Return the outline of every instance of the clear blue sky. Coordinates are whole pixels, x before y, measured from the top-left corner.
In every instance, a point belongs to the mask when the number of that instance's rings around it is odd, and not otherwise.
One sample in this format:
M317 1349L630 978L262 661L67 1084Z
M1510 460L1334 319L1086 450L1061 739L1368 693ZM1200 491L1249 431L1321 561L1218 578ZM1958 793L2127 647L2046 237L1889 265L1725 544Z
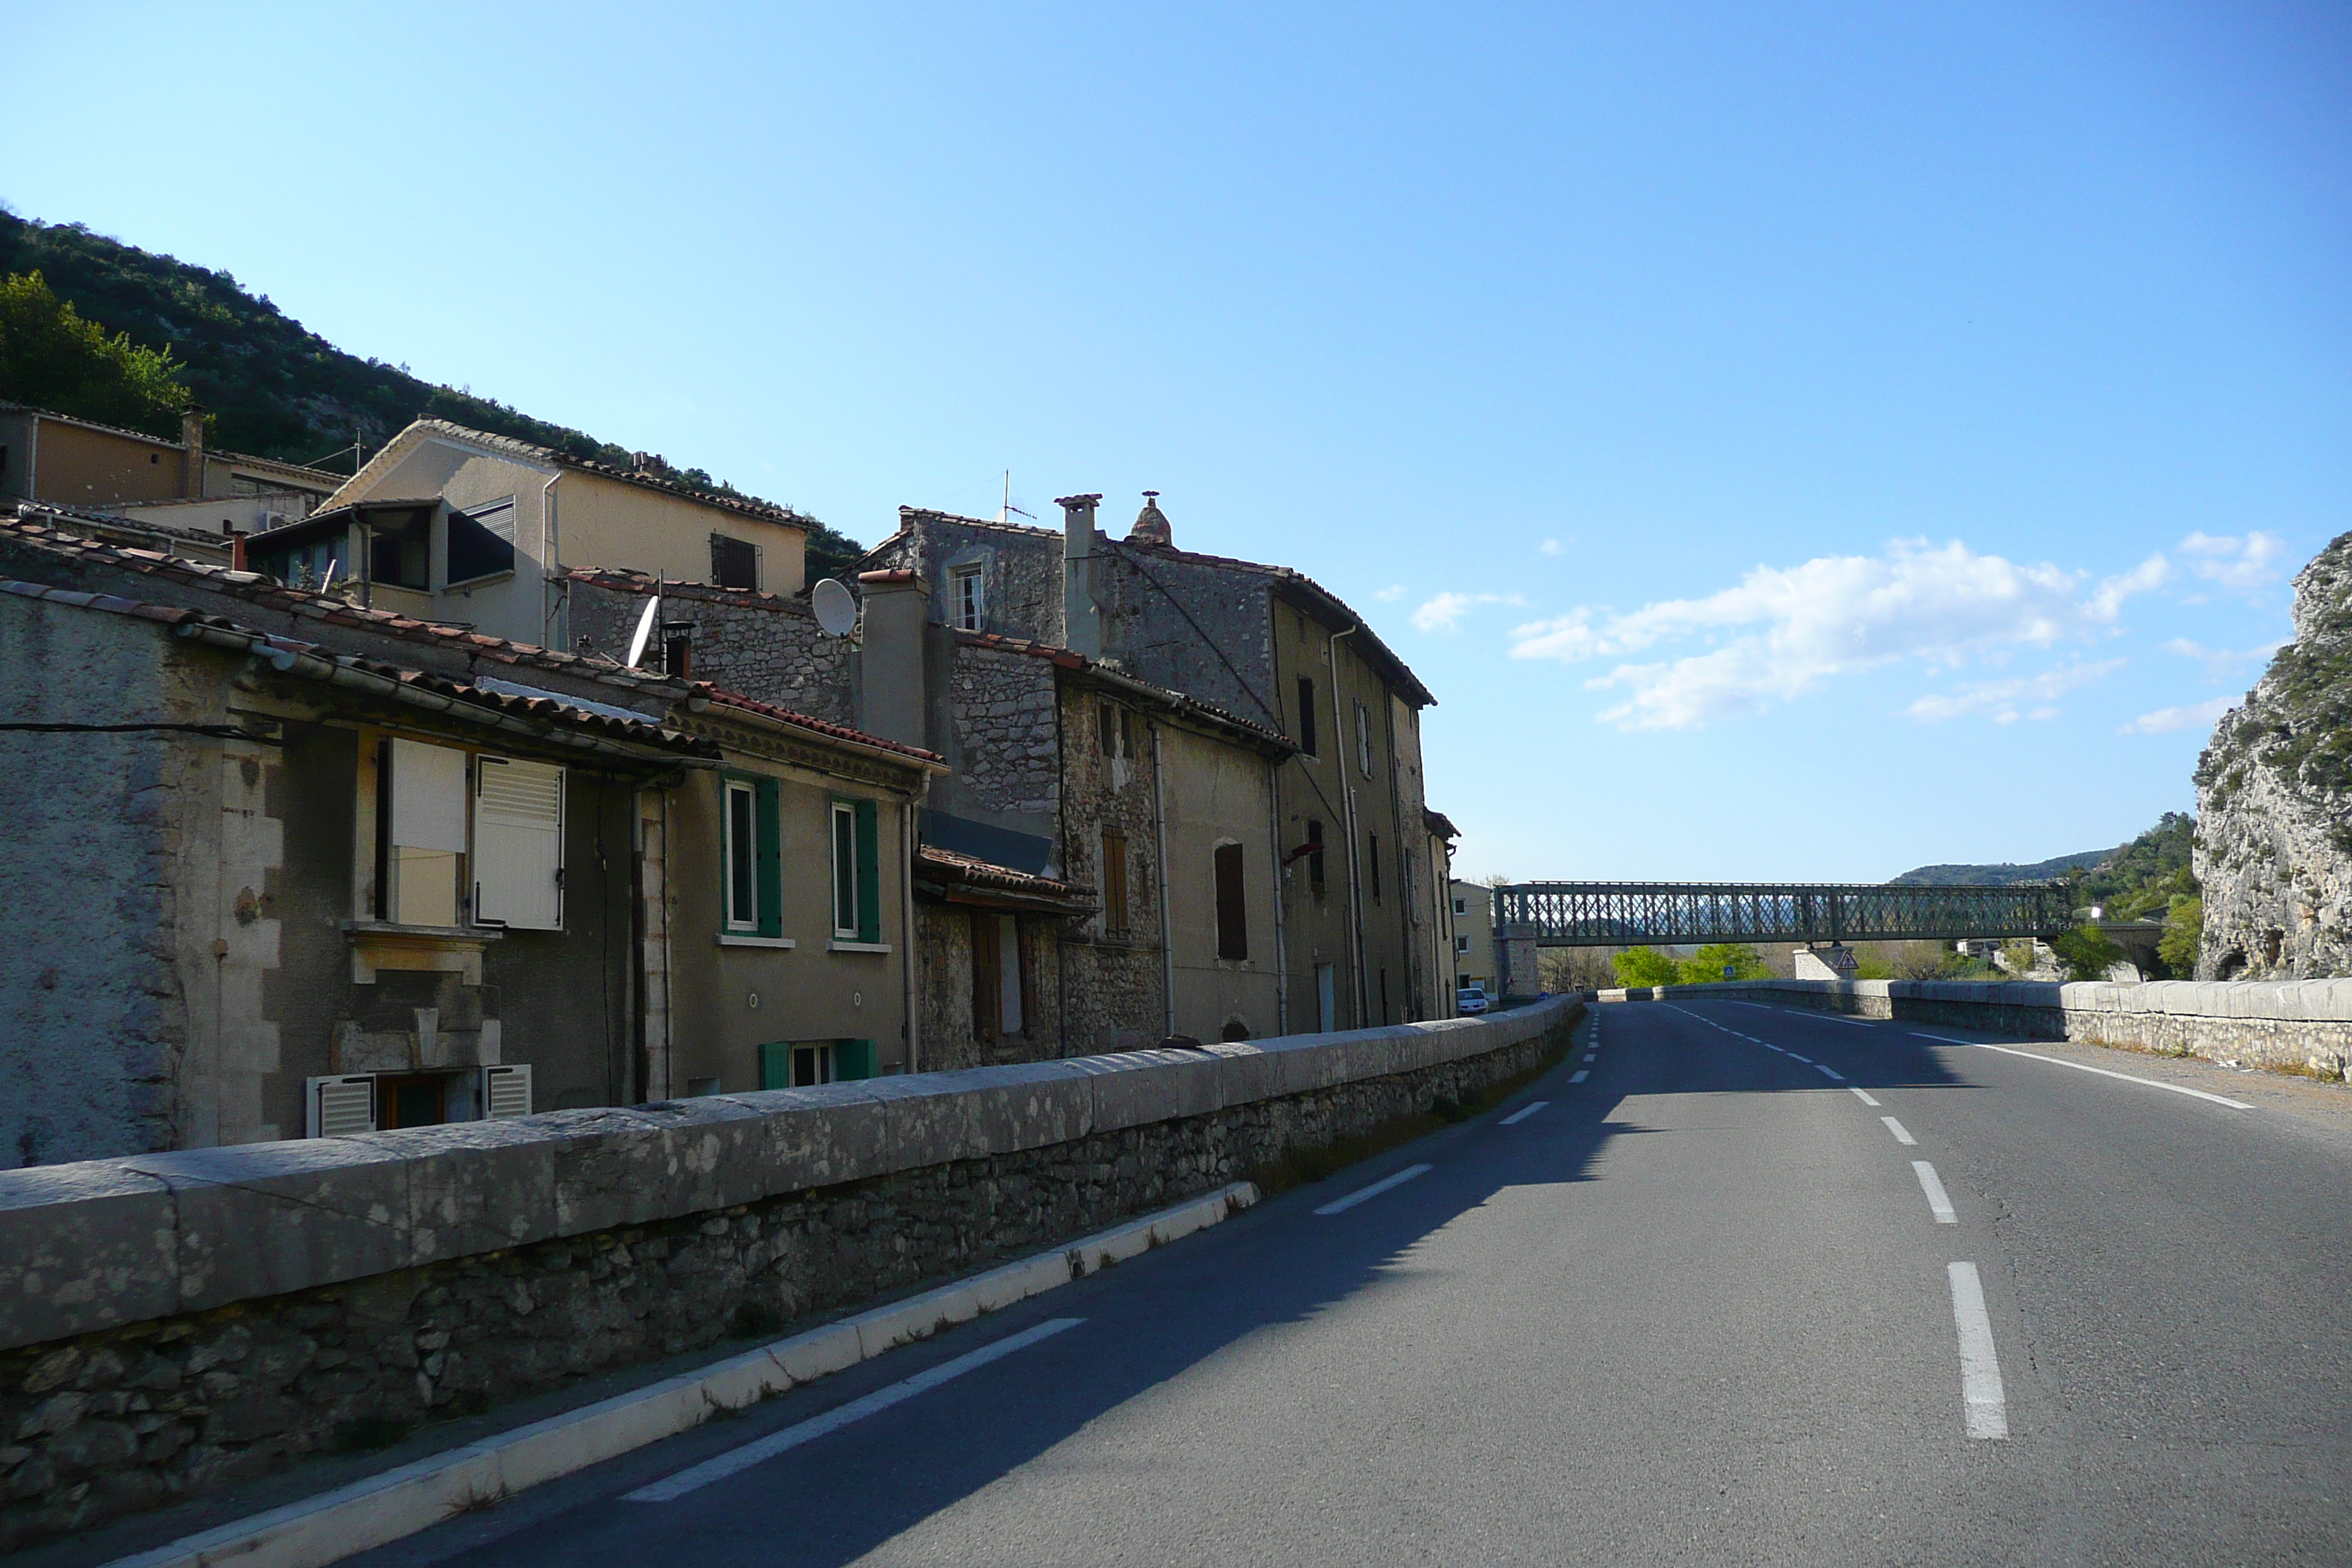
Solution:
M2189 774L2217 702L2242 690L2285 625L2286 576L2352 520L2352 7L2034 2L1956 5L796 7L88 5L17 11L0 193L15 208L226 269L334 342L794 503L871 543L902 502L990 514L1009 467L1016 501L1160 489L1180 545L1299 565L1369 615L1442 699L1427 721L1433 801L1466 829L1459 868L1518 876L1882 878L1925 860L2028 859L2116 842L2194 799Z

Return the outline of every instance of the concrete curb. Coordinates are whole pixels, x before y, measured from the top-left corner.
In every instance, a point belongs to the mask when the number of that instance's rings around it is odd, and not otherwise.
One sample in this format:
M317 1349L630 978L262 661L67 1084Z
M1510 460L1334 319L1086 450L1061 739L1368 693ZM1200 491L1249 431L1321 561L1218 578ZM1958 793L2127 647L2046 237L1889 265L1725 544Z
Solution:
M393 1469L326 1493L207 1531L107 1565L115 1568L316 1568L423 1531L464 1510L579 1470L698 1426L713 1415L811 1382L953 1325L1017 1303L1216 1223L1259 1200L1255 1185L1244 1182L1075 1242L638 1389Z

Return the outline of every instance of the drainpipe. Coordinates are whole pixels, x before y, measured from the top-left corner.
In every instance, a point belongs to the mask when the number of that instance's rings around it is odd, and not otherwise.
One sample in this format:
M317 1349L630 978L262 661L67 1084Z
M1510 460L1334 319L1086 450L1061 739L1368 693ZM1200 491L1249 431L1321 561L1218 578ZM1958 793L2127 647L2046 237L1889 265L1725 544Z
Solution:
M1368 1027L1368 991L1365 984L1359 837L1355 808L1357 789L1349 778L1346 747L1347 732L1341 722L1339 671L1336 657L1336 644L1360 628L1352 626L1327 638L1327 660L1332 672L1333 718L1342 789L1349 874L1349 902L1351 976L1356 1003L1354 1027Z
M910 1075L919 1071L920 1026L915 958L917 937L913 872L919 838L919 810L929 793L931 776L926 773L917 792L902 801L902 1005L906 1047L905 1071Z
M1170 889L1169 886L1162 736L1162 726L1155 721L1150 724L1154 773L1154 819L1160 932L1162 942L1164 1039L1176 1034L1176 1015Z
M1275 964L1276 983L1277 1037L1287 1035L1287 976L1285 933L1286 912L1283 890L1285 869L1278 781L1279 757L1267 759L1270 850L1273 873Z

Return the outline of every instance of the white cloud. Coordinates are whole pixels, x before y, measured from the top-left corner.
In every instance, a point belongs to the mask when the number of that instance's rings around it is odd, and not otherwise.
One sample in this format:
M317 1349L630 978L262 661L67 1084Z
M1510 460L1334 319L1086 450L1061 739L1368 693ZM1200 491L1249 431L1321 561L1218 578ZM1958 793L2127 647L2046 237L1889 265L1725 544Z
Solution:
M1564 547L1559 540L1552 538L1546 538L1538 547L1539 552L1548 556L1559 556L1564 552Z
M1934 666L1956 666L2021 647L2043 647L2111 625L2126 597L2161 583L2167 569L2158 556L2084 595L2086 574L2049 564L2022 565L1952 542L1937 548L1917 540L1895 542L1879 557L1822 557L1791 568L1757 567L1737 586L1702 598L1667 601L1623 615L1587 606L1514 629L1512 657L1574 662L1637 653L1661 644L1699 638L1715 647L1663 662L1622 664L1587 686L1627 691L1627 700L1600 716L1626 729L1684 728L1761 710L1774 700L1794 698L1830 678L1916 658Z
M1953 693L1927 696L1913 702L1906 711L1914 719L1929 722L1989 710L1996 722L2011 722L2020 717L2023 703L2040 703L2022 716L2038 720L2056 717L2060 710L2046 705L2068 690L2104 678L2124 665L2125 659L2116 658L2095 664L2077 664L2037 675L1969 685Z
M2189 558L2189 566L2198 576L2230 589L2245 590L2261 586L2277 577L2285 542L2278 536L2258 530L2242 536L2210 536L2195 531L2181 542L2179 551Z
M1525 606L1525 598L1518 595L1477 594L1474 595L1449 592L1437 595L1414 611L1412 619L1416 628L1425 633L1439 631L1453 632L1458 630L1458 620L1476 605L1491 604Z
M2222 696L2202 703L2162 709L2140 716L2120 729L2119 733L2165 733L2187 729L2210 727L2234 706L2241 699Z
M1379 602L1394 602L1400 600L1405 596L1407 590L1402 584L1377 590L1374 596Z
M2221 679L2237 671L2257 666L2268 660L2289 639L2282 638L2248 649L2209 648L2190 639L2176 637L2161 645L2165 651L2202 662L2209 679Z

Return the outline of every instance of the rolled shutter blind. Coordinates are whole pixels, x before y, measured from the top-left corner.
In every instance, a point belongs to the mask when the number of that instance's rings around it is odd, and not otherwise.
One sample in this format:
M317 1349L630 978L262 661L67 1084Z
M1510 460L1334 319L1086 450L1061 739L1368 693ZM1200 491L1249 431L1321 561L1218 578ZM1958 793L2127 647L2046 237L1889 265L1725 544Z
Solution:
M311 1137L352 1135L375 1130L373 1079L370 1076L312 1077L308 1080L307 1131Z
M530 1115L532 1109L532 1070L529 1064L484 1068L484 1115L487 1120L511 1119Z
M859 800L855 805L856 832L856 889L858 910L858 941L879 943L881 937L879 890L878 805L874 800Z
M561 930L562 922L562 846L565 770L559 766L487 756L478 757L474 834L475 919L479 922L520 929Z

